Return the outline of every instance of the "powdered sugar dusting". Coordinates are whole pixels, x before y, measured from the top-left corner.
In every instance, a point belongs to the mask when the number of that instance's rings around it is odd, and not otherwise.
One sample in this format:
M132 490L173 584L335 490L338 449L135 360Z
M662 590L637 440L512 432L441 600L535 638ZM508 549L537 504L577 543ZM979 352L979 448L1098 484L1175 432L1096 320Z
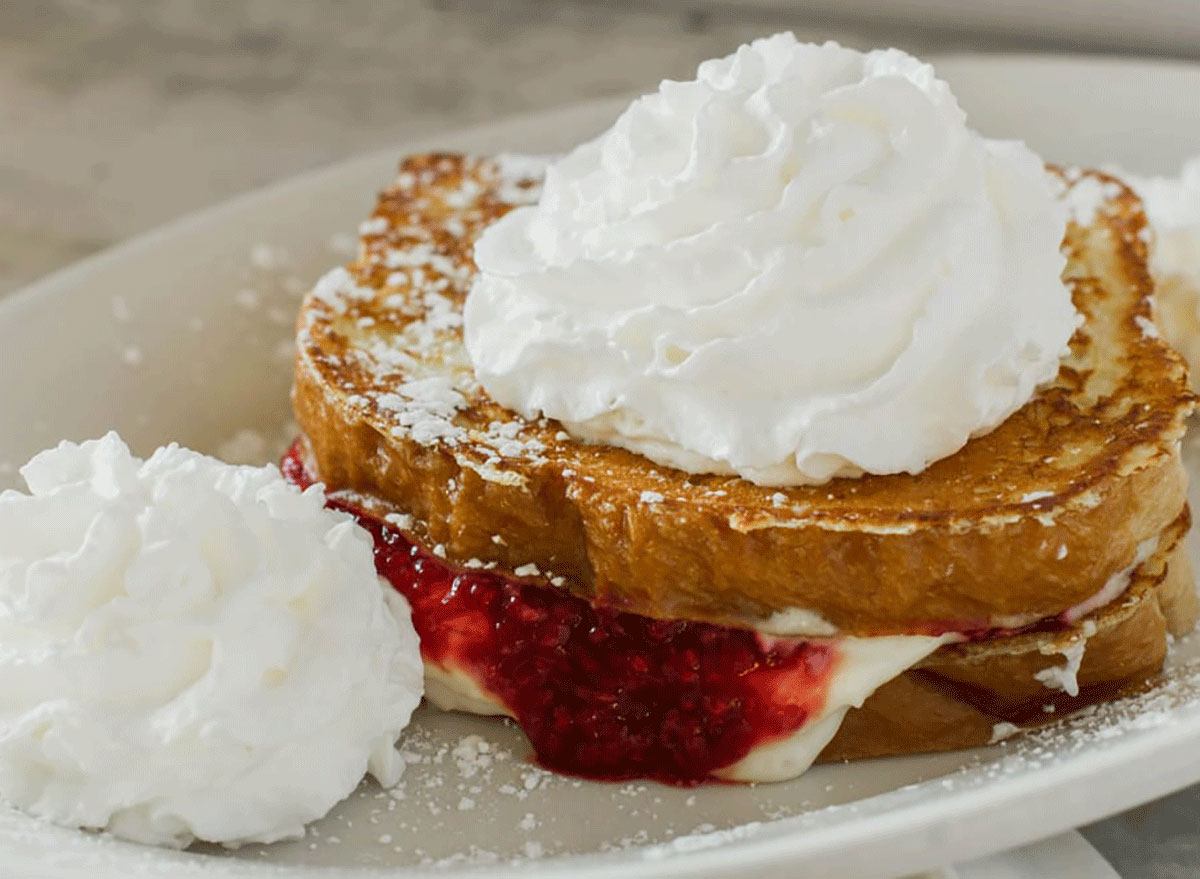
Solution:
M465 400L447 376L431 376L426 378L403 382L397 385L394 392L374 393L374 401L380 408L393 414L397 423L392 431L395 436L411 436L417 443L426 444L440 440L452 445L466 438L466 431L453 423L453 415L465 405Z
M383 216L375 216L359 224L358 231L361 236L369 236L382 235L387 231L389 224L387 217Z
M1071 221L1081 226L1092 225L1105 204L1121 194L1123 188L1116 182L1103 180L1094 176L1084 174L1080 168L1068 168L1065 172L1066 183L1058 182L1058 186L1068 210Z
M310 308L299 338L301 347L344 376L348 404L366 413L377 412L389 425L393 435L422 444L484 451L486 460L459 459L485 477L505 482L504 461L517 458L540 464L545 445L518 415L480 428L458 417L480 393L461 343L462 304L475 270L464 246L489 219L486 194L503 204L516 205L537 198L546 159L510 155L487 161L442 157L406 164L384 196L377 214L360 225L359 261L329 272L313 287L312 298L326 308ZM457 182L432 191L431 182L448 178ZM314 348L310 345L321 333L328 341Z
M1143 337L1151 339L1157 339L1161 337L1159 330L1152 320L1141 315L1137 315L1133 318L1136 324L1142 332Z
M1014 724L1007 722L1000 722L993 725L992 736L991 734L990 744L995 744L1012 737L1020 732L1020 728Z
M344 314L348 309L350 300L369 301L374 294L370 288L360 286L352 275L342 266L328 272L318 280L313 290L313 296L327 304L338 314Z
M1078 696L1079 688L1077 677L1086 648L1086 637L1080 636L1059 649L1065 661L1060 665L1047 667L1035 673L1035 678L1051 689L1060 690L1073 697Z

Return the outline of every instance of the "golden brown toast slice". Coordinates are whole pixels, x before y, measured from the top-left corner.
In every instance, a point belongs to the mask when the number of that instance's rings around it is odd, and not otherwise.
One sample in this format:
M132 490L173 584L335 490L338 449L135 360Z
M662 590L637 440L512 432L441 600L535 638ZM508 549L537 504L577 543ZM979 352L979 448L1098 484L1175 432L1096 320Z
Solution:
M1066 278L1084 320L1055 382L998 428L920 474L840 479L825 485L774 489L731 477L683 474L626 451L574 442L553 420L528 421L492 402L475 382L461 339L461 308L472 279L472 245L483 227L516 204L537 198L539 172L529 163L426 154L407 159L365 225L359 260L321 280L301 309L293 402L315 472L331 488L364 494L380 510L410 515L413 536L458 564L477 559L643 615L763 627L774 613L800 609L807 624L792 633L868 635L982 627L1006 617L1051 617L1088 599L1117 571L1130 567L1140 543L1162 533L1183 510L1186 483L1178 448L1193 401L1182 359L1152 331L1141 203L1113 178L1091 173L1083 178L1108 193L1092 222L1068 229Z
M1080 708L1145 688L1161 672L1170 636L1183 636L1195 626L1198 608L1196 590L1184 540L1191 518L1186 512L1162 533L1153 553L1130 573L1128 589L1118 599L1092 612L1064 631L1038 631L978 642L946 645L911 669L881 686L858 708L848 712L837 734L821 754L824 761L950 750L988 744L1004 723L1024 727L1050 722ZM1074 693L1062 685L1073 682Z

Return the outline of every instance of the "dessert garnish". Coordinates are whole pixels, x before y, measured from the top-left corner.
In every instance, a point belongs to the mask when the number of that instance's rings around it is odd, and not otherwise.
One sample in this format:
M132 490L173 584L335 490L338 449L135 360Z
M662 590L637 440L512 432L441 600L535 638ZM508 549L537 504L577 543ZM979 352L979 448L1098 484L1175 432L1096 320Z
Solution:
M276 467L232 466L172 444L141 461L114 433L80 444L65 442L36 456L21 470L29 490L0 493L0 800L63 825L100 829L140 842L182 847L197 839L232 845L294 838L352 791L368 771L384 785L395 783L404 765L393 745L422 697L422 676L417 640L404 599L375 577L370 538L347 515L328 509L319 485L301 491L284 481Z
M539 202L513 210L483 232L474 249L479 271L464 308L464 339L478 378L492 399L530 418L551 416L579 439L626 448L685 471L735 474L762 485L790 485L860 474L917 473L1003 422L1055 374L1079 319L1061 276L1066 261L1060 251L1067 215L1039 156L1019 142L988 140L972 130L949 88L928 65L894 48L861 53L835 44L805 44L786 32L742 46L733 55L701 63L694 81L668 82L631 104L610 129L549 166Z

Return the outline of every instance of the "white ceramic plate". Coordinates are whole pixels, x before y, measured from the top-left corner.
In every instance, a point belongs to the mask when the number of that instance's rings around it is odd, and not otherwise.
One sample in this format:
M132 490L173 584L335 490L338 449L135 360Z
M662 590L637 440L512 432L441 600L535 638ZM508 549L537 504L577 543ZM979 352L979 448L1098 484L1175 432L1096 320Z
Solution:
M1108 707L1065 729L982 751L819 767L795 782L757 787L715 786L685 791L651 784L601 785L552 776L529 767L519 733L500 723L455 715L421 714L406 745L413 758L402 794L389 795L366 786L300 842L225 851L160 852L40 824L0 811L0 864L5 877L272 876L314 879L479 872L494 876L698 876L896 875L1004 849L1086 823L1200 780L1200 677L1188 664L1200 643L1185 643L1176 651L1167 686L1137 702ZM142 453L171 440L229 456L266 456L287 431L291 323L301 290L329 266L345 259L340 251L403 151L437 147L478 151L559 150L604 127L621 105L606 101L401 146L269 189L198 215L66 270L0 305L0 486L16 483L12 466L63 438L84 439L115 427ZM1200 145L1194 95L1200 93L1200 67L1031 57L959 57L940 63L976 125L990 134L1025 138L1051 159L1092 163L1116 160L1139 170L1168 170ZM228 444L245 427L269 438L265 446L247 434Z

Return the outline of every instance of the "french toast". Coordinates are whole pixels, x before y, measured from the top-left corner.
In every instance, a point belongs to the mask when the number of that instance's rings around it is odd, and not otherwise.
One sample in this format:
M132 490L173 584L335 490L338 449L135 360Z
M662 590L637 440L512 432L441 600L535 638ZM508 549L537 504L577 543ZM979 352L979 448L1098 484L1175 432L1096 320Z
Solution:
M426 155L406 159L362 231L360 258L320 280L301 308L293 401L302 436L285 465L301 485L317 479L376 536L378 564L415 565L409 596L420 629L425 575L454 594L478 589L531 614L525 595L573 605L571 626L587 628L590 610L691 629L754 633L768 666L799 647L898 637L919 649L900 667L848 701L800 751L827 760L967 747L988 742L1001 724L1031 725L1143 685L1161 668L1169 634L1183 634L1197 621L1196 595L1182 540L1190 522L1180 444L1194 402L1183 361L1154 331L1141 204L1118 180L1095 172L1060 174L1066 199L1083 180L1107 193L1091 221L1068 226L1066 281L1082 318L1056 379L1003 424L917 475L874 476L777 490L728 476L684 474L620 449L576 442L551 419L527 420L491 401L477 384L462 343L461 310L473 276L472 243L489 222L538 196L541 165L530 159ZM469 615L452 620L448 637L428 619L423 635L430 698L446 707L518 717L545 763L605 777L649 775L644 766L621 776L604 764L557 764L523 712L433 651L432 641L479 638L487 628ZM794 755L773 762L763 738L722 763L706 751L699 777L771 781L797 772Z
M414 536L460 563L476 559L510 572L535 566L541 578L592 600L653 617L775 628L784 613L802 609L809 625L779 633L874 635L993 627L1012 617L1049 618L1087 600L1115 572L1129 566L1139 543L1157 535L1180 514L1186 485L1178 448L1193 401L1183 360L1152 331L1141 203L1119 183L1090 226L1069 227L1067 280L1084 321L1055 381L999 427L917 475L876 476L779 490L728 477L677 473L626 451L574 442L553 421L529 421L492 403L476 384L461 342L461 306L470 284L472 240L486 224L519 202L537 198L537 171L503 172L496 162L432 154L408 159L365 225L360 259L318 286L302 307L293 399L319 477L334 489L350 489L413 518Z
M825 761L960 749L987 744L997 739L998 724L1012 724L1008 731L1052 721L1081 707L1141 689L1161 670L1169 638L1189 633L1197 620L1197 594L1184 540L1191 518L1186 513L1163 533L1152 555L1130 573L1127 587L1120 599L1097 609L1065 629L1029 631L1005 637L946 645L917 665L875 690L862 706L848 712L839 731L820 756ZM1059 668L1069 675L1066 682L1057 677ZM1051 681L1066 683L1068 688L1046 685Z

